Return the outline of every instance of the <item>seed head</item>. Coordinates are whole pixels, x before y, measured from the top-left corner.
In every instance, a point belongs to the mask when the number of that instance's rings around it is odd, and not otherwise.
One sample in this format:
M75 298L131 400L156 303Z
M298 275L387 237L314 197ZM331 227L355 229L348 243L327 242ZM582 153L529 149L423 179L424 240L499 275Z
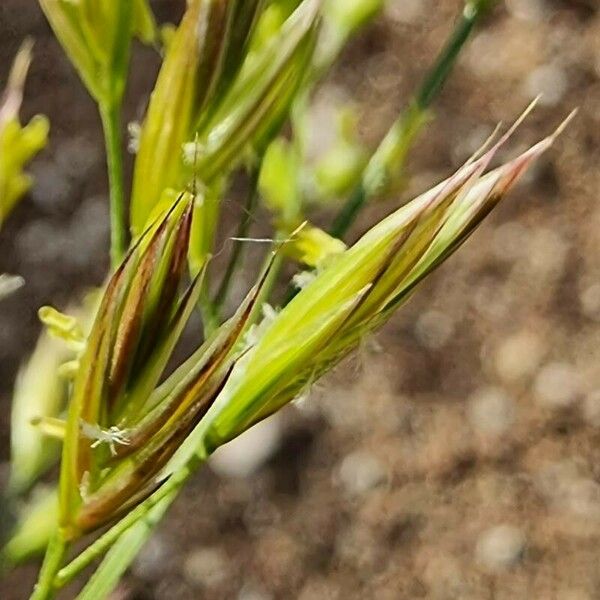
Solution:
M262 337L235 368L229 382L209 413L203 426L210 448L216 447L241 433L251 425L271 414L299 394L308 381L313 381L331 368L359 344L364 335L381 326L408 297L420 282L458 249L505 195L519 177L536 158L550 147L556 136L552 135L509 163L484 174L502 141L478 159L472 160L448 179L403 207L371 229L352 247L338 255L309 282L266 329Z
M75 537L114 519L129 507L142 500L158 486L156 475L209 408L229 377L237 358L236 348L254 305L258 289L251 292L234 317L164 381L160 382L171 354L198 299L204 275L203 270L180 297L179 290L186 272L186 259L191 227L193 199L184 194L170 210L149 227L135 244L121 265L107 283L97 314L79 361L79 367L73 384L64 442L60 489L61 523L67 535ZM50 322L61 331L73 332L68 322L51 313Z

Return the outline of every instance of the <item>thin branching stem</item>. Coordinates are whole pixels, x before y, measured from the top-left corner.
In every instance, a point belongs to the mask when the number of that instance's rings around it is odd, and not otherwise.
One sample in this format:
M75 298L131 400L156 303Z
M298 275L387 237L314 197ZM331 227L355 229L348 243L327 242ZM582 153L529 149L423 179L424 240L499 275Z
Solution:
M145 503L141 504L99 538L69 563L55 574L53 584L57 588L62 588L73 580L78 574L95 560L102 557L125 532L139 521L143 519L152 508L167 498L172 497L183 483L183 480L176 486L164 487L148 499Z
M112 269L119 265L124 256L127 246L127 223L124 186L120 104L112 102L99 105L104 132L107 156L107 164L109 180L110 200L111 249L110 251Z
M164 498L156 505L141 519L121 535L109 549L100 566L93 574L77 597L77 600L97 600L110 597L114 589L129 567L132 562L154 531L155 527L160 521L177 495L176 490L169 496Z
M430 70L410 105L409 109L399 119L400 133L398 145L407 147L411 145L425 120L422 118L442 89L455 64L458 57L478 21L496 0L467 0L461 16L433 66ZM354 223L361 210L370 197L369 187L363 178L335 219L330 232L334 237L343 238Z
M253 216L252 214L256 206L259 197L258 188L258 183L262 161L259 161L252 170L243 214L236 232L234 244L231 256L220 286L214 301L214 310L219 319L221 315L221 312L229 294L232 281L242 259L243 255L244 243L241 239L246 237L251 225Z
M477 22L496 0L468 0L466 4L461 17L433 67L427 75L416 97L417 105L423 109L428 108L441 90L451 72L462 49L469 38Z
M68 564L53 575L53 583L56 588L61 588L70 582L84 569L95 560L101 557L116 543L118 539L137 523L145 518L152 509L159 505L170 505L175 498L178 492L188 479L199 467L205 461L207 456L202 448L187 464L172 475L163 485L141 504L136 507Z

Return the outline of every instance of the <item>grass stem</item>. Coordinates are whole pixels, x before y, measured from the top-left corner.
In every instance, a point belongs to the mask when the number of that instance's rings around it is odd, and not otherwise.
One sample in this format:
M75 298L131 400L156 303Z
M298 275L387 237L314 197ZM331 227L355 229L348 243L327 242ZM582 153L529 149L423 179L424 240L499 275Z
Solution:
M190 476L208 458L206 453L202 448L185 466L174 473L166 480L164 484L142 503L136 507L105 533L101 536L67 565L54 574L54 586L60 588L72 581L78 574L95 560L101 557L133 527L148 517L149 513L159 506L163 506L164 510L158 512L162 514L175 498L178 492ZM135 553L123 568L124 571L131 561L135 558ZM152 519L153 524L157 524L159 519Z
M125 201L123 170L122 139L120 109L119 103L108 103L99 106L105 138L110 195L110 211L111 243L110 256L113 269L119 265L125 254L127 247L127 223Z
M58 588L54 585L55 577L61 566L67 549L67 545L59 529L51 539L47 548L41 571L36 585L30 600L49 600L53 598Z
M425 122L424 116L434 100L438 96L451 72L462 49L469 38L477 22L496 0L467 0L461 16L433 66L429 71L410 105L393 127L397 147L401 149L401 156L405 155ZM340 238L345 236L371 195L370 187L367 181L363 178L335 219L330 231L333 236ZM379 160L381 150L377 150L372 157L371 162ZM372 164L365 169L365 174L372 170ZM390 143L387 135L382 144Z
M218 318L220 318L222 309L227 299L233 279L243 255L244 243L241 239L247 236L253 218L252 214L257 203L258 197L258 184L261 166L261 160L252 170L243 214L235 235L237 239L234 244L230 259L218 291L215 297L214 304L214 309Z

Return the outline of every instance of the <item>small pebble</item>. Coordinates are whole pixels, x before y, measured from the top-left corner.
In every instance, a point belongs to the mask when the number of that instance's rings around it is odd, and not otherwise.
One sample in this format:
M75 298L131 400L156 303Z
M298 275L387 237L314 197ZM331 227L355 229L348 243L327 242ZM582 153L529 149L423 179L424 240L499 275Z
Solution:
M594 596L588 592L583 589L567 587L559 590L556 593L556 600L593 600Z
M56 153L56 158L57 164L64 174L74 179L82 181L88 176L91 169L97 164L103 165L104 159L102 154L99 149L99 146L81 136L77 136L68 139L62 142Z
M595 321L600 321L600 284L596 283L586 288L580 293L579 300L582 314L588 318Z
M545 465L536 473L534 481L538 490L545 498L549 502L553 504L560 504L564 503L564 498L568 493L572 486L572 482L580 478L579 467L575 460L564 460Z
M583 414L586 421L593 427L600 427L600 390L595 390L586 396L583 402Z
M567 499L566 507L571 513L588 521L597 523L600 522L600 485L593 480L581 477L571 482L569 487Z
M231 574L227 557L220 548L212 547L202 547L194 550L187 555L183 564L183 573L187 581L194 586L200 587L213 588L218 586L226 580Z
M475 288L470 300L475 309L483 319L491 321L500 321L508 316L509 304L509 298L507 297L506 286L492 277L482 277Z
M573 517L578 517L586 527L583 534L592 532L592 527L597 527L600 523L600 484L585 475L580 465L573 461L563 461L548 465L538 473L535 480L538 488L545 498L549 505L555 509L569 514L572 518L565 525L574 525Z
M417 320L415 331L417 337L421 344L428 349L435 350L442 348L450 339L454 331L454 324L452 319L447 315L439 311L433 310L422 313Z
M447 598L464 598L467 585L467 578L461 568L460 560L449 553L439 549L431 549L432 555L427 558L423 567L422 578L428 589L428 598L439 600Z
M344 458L339 469L339 478L346 492L352 495L362 495L370 491L385 482L387 477L384 467L375 457L368 453L360 451L348 455Z
M375 54L368 59L365 68L365 72L368 77L368 84L380 93L392 93L398 86L401 82L401 77L397 75L395 77L392 73L399 71L394 69L395 63L391 62L388 53L382 52L383 53Z
M422 0L394 0L387 3L385 7L385 16L393 22L406 24L417 22L422 16L426 8L426 3Z
M533 332L525 330L512 335L504 340L500 345L497 350L494 357L494 363L496 371L501 379L507 383L512 383L520 381L532 375L537 370L543 357L545 350L542 340Z
M549 17L550 11L546 0L506 0L506 5L509 11L515 18L533 23L538 23L543 21Z
M495 387L486 387L478 390L471 396L469 410L469 415L471 423L478 432L484 435L493 436L499 436L507 432L513 423L515 415L515 409L514 402L503 389Z
M72 197L73 186L70 179L64 172L60 170L55 162L50 160L38 160L32 164L31 171L35 181L35 185L31 188L31 196L34 203L38 208L48 213L59 213L69 207Z
M536 378L534 384L534 393L539 403L543 406L553 409L561 409L571 406L577 399L581 392L581 383L579 375L573 367L567 363L557 362L553 362L548 364L541 369Z
M337 600L342 598L340 591L334 583L322 580L315 580L313 579L306 584L302 589L298 597L298 600Z
M238 595L237 600L272 600L272 595L265 591L257 587L250 585L245 585L240 591Z
M535 275L540 276L546 279L554 279L560 276L564 271L568 249L568 245L560 234L550 229L542 228L538 228L530 232L527 247L527 253L528 265Z
M276 527L280 524L281 518L280 512L276 505L264 498L260 497L258 499L248 502L244 511L243 520L248 531L253 535L259 536L271 528Z
M309 133L307 143L307 155L311 161L319 161L326 153L336 142L336 131L332 124L335 123L336 113L346 102L346 93L339 87L332 84L328 84L320 90L311 106L309 115L310 123Z
M110 237L108 199L103 196L96 196L87 199L78 207L71 220L68 233L65 237L62 259L65 264L77 269L87 269L105 250L109 242Z
M160 578L165 573L169 566L169 558L173 555L172 550L159 535L155 535L146 543L140 552L133 565L132 570L135 575L143 579L151 581Z
M364 525L356 524L340 531L336 539L335 550L337 560L349 564L362 571L369 571L381 564L382 556L386 551L371 529Z
M540 96L539 104L543 106L555 106L562 100L568 89L568 79L565 70L555 65L544 65L534 70L526 80L524 86L526 96L532 98Z
M489 125L480 124L478 125L469 125L463 138L457 140L456 145L452 150L453 159L457 165L462 165L468 159L481 149L494 130Z
M486 568L492 571L496 571L505 569L515 565L522 557L525 548L526 538L522 531L516 527L504 524L491 528L482 533L477 542L476 551L476 558L479 563Z
M519 258L525 253L526 243L528 233L527 228L520 223L516 222L509 222L501 225L495 229L492 239L492 250L496 258L501 261L513 261Z
M56 226L43 219L39 219L26 224L19 233L16 242L16 247L22 261L35 265L42 264L48 265L60 260L65 244L65 240L66 236L62 227L57 225Z

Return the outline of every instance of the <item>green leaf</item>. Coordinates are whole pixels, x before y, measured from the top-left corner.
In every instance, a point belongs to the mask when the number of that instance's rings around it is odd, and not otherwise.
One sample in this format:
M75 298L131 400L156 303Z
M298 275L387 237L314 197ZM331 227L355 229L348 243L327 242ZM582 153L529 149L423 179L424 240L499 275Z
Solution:
M221 199L224 189L224 180L214 181L210 187L204 187L196 196L194 200L194 210L191 237L188 256L191 274L194 276L202 270L212 255L219 220Z
M324 12L332 27L341 32L347 36L359 29L366 23L370 21L382 8L384 4L384 0L354 0L352 3L345 0L327 0L325 3Z
M171 503L167 500L151 509L147 515L126 531L122 535L110 549L104 558L100 566L94 573L78 596L76 600L102 600L108 597L115 588L133 560L152 533L156 525L161 519Z
M381 10L385 4L384 0L354 0L350 3L346 0L325 0L323 9L324 17L324 25L315 60L316 72L321 73L328 69L338 56L350 38L360 29L370 22Z

